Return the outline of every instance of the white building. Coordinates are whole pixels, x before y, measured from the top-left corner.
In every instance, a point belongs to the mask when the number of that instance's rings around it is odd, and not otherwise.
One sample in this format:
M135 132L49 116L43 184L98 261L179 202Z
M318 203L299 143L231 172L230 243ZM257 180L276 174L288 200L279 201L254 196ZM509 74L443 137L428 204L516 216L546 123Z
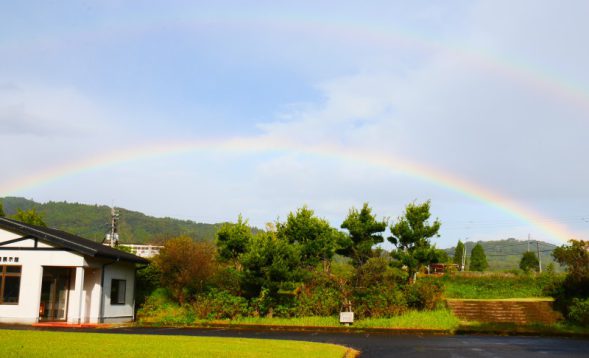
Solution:
M147 260L59 230L25 224L5 218L0 218L0 322L30 324L41 322L63 322L73 324L126 322L134 320L134 296L136 264L148 264Z
M152 245L148 244L119 244L119 246L125 247L130 249L132 253L138 256L145 258L151 258L158 255L163 246Z

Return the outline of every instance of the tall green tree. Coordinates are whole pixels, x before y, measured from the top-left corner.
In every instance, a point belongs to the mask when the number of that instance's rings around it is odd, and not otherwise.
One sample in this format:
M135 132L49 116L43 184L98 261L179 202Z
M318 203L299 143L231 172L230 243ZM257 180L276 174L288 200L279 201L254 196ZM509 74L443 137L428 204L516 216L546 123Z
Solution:
M430 239L433 237L437 237L441 224L437 218L430 224L429 220L431 216L430 211L430 200L421 204L411 203L406 206L404 215L400 216L395 223L390 226L392 236L387 239L397 248L392 253L393 258L399 261L402 265L407 267L409 280L414 280L417 272L425 265L429 264L437 258L435 246L431 246Z
M315 266L322 262L324 271L328 273L330 266L330 262L334 255L337 247L337 243L341 240L343 234L331 226L327 220L315 216L313 211L305 206L296 211L296 213L289 213L286 223L277 223L277 235L292 244L300 247L301 263L306 267L310 268Z
M461 240L459 240L455 249L453 261L454 264L458 265L458 266L461 271L465 269L462 267L462 263L465 252L465 247Z
M372 214L372 210L368 205L368 203L364 203L362 209L351 208L347 217L341 225L341 228L348 230L349 235L341 240L339 253L352 259L353 265L357 267L365 263L369 258L373 256L372 249L373 246L384 241L382 234L387 228L387 219L380 221L376 219L376 215Z
M3 204L4 203L0 202L0 217L5 217L5 213L3 208Z
M34 208L26 210L17 209L17 213L14 215L14 219L23 223L33 225L45 227L47 226L44 221L43 214L39 212Z
M246 296L253 297L259 296L263 290L267 290L271 296L276 297L280 289L294 289L303 279L304 274L301 265L301 261L300 248L294 245L289 244L286 240L278 238L275 232L268 231L256 234L249 243L245 253L240 258L243 266L242 285Z
M565 293L570 297L576 297L589 298L589 241L577 240L569 240L570 245L564 245L555 249L552 254L556 261L560 264L566 267L567 275L564 284Z
M528 252L524 252L520 261L519 266L524 272L535 271L539 271L539 261L537 257L533 252L529 251Z
M478 242L473 248L471 252L469 271L483 271L488 268L488 264L486 256L484 250L483 246Z
M241 271L241 264L239 259L242 254L246 252L247 247L253 236L247 220L243 220L241 213L238 217L237 223L226 223L220 228L216 235L216 243L219 257L222 261L231 262L236 270Z

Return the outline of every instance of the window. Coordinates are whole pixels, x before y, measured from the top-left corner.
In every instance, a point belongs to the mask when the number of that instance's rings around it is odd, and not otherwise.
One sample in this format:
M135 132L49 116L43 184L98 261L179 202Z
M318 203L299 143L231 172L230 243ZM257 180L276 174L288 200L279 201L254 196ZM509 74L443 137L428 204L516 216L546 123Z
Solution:
M125 304L126 288L126 280L114 279L112 279L111 284L111 296L110 294L111 301L111 305L120 305Z
M0 268L0 274L1 278L0 283L0 304L18 304L19 298L21 275L21 266L7 265L2 265Z

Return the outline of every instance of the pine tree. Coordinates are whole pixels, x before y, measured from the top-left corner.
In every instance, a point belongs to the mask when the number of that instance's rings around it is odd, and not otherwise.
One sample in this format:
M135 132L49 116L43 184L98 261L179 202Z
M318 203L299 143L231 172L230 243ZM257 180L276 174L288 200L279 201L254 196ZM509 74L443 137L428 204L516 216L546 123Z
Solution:
M473 248L471 252L470 264L469 269L471 271L483 271L487 269L488 265L486 257L483 246L478 242Z

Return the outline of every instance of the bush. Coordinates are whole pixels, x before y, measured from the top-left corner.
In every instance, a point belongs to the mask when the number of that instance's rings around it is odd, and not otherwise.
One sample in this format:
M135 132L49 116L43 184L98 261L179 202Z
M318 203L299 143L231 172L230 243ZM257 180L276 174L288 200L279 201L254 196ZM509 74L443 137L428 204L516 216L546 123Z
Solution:
M194 322L195 316L190 306L186 305L179 305L173 301L169 292L165 289L159 288L152 293L146 300L142 307L138 310L137 319L140 323L149 323L167 325L187 325Z
M569 320L575 323L585 326L589 326L589 298L584 300L576 298L574 298L571 304L568 309L569 310L568 315Z
M406 286L405 291L407 304L410 308L420 310L432 310L438 307L442 300L442 295L444 290L442 282L436 278L423 278L410 285Z
M352 307L357 318L361 319L370 317L375 318L386 318L399 315L405 312L408 308L403 290L396 286L381 287L373 286L363 290L355 290L353 298L354 306Z
M192 305L196 317L203 319L234 319L249 315L249 309L247 300L242 297L233 295L227 291L212 289L207 293L196 296L194 303Z
M333 275L318 273L310 282L302 287L300 293L296 299L295 308L295 315L299 317L314 316L328 316L337 315L341 309L344 301L344 292L347 288L341 287L347 284L346 280Z

